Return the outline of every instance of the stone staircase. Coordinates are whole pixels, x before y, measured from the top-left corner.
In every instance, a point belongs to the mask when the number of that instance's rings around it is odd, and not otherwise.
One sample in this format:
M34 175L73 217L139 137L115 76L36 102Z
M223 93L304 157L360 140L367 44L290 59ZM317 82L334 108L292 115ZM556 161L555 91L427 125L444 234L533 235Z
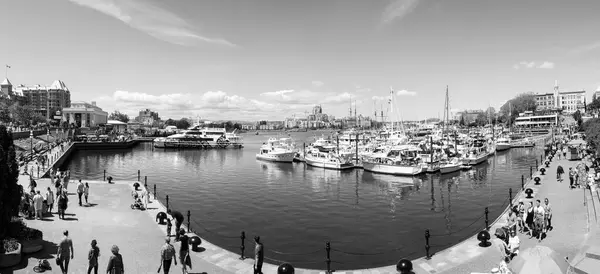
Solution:
M586 206L588 213L588 234L586 242L579 253L570 262L571 268L566 272L570 274L585 274L600 273L600 228L598 220L600 217L600 202L595 192L591 193L589 189L586 189Z

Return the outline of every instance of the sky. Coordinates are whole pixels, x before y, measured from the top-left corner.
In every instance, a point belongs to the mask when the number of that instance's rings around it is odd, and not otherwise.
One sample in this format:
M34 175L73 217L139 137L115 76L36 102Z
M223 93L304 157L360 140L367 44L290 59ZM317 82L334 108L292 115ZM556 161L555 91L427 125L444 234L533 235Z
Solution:
M484 109L490 106L497 108L509 99L522 92L551 93L556 79L563 91L586 90L588 99L600 86L600 1L524 0L217 0L210 1L187 0L0 0L3 35L0 44L0 62L12 66L7 72L12 85L50 85L56 78L64 81L71 91L71 101L95 102L108 113L117 110L132 115L145 108L158 111L162 118L200 117L211 120L282 120L286 117L302 117L319 103L324 112L337 117L346 116L351 103L356 106L358 114L373 116L375 110L385 112L389 119L412 120L443 116L445 92L448 85L451 110ZM388 103L391 88L395 92L393 109Z

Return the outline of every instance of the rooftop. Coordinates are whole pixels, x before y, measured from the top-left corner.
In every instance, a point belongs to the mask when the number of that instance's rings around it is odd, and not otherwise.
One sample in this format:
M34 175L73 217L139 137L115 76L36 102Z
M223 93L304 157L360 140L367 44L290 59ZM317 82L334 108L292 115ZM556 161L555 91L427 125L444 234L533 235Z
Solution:
M5 78L0 85L12 85L10 81L6 78Z

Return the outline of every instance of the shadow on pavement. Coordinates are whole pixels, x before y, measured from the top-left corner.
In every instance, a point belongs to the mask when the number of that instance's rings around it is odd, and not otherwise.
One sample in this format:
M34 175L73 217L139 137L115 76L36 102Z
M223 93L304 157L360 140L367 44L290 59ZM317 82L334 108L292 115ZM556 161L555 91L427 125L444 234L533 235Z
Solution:
M47 259L51 266L55 267L54 261L54 257L58 250L58 245L52 242L44 240L42 244L43 245L43 249L35 253L29 254L23 254L21 261L19 264L9 269L4 269L0 270L0 273L5 274L12 274L16 271L25 269L28 267L30 267L26 273L34 273L33 268L37 263L32 265L28 265L29 258L33 258L38 260L43 259Z
M200 253L206 251L206 249L202 247L199 247L195 249L192 248L192 252L193 251L196 253Z
M66 217L61 220L70 221L78 221L78 218L70 217Z
M93 207L99 204L93 203L87 203L89 204L85 204L84 207Z

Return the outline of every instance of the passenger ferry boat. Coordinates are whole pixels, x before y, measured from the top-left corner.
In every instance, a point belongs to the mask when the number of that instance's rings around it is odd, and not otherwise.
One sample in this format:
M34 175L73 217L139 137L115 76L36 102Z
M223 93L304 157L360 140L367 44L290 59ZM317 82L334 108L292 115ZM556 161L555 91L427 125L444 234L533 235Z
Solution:
M241 137L236 135L235 131L231 133L226 132L225 128L204 128L199 125L196 125L189 128L183 132L165 137L160 137L153 140L153 144L155 148L184 148L182 149L192 148L196 149L203 148L242 148L243 145Z
M328 169L332 169L341 170L355 168L350 159L337 155L330 150L322 147L315 146L310 149L304 156L304 160L306 164L310 166L323 168Z
M419 148L410 146L399 146L397 147L393 147L386 153L378 154L380 155L375 154L365 158L362 163L364 170L371 172L394 175L411 176L421 174L427 170L427 165L422 163L418 155Z
M287 142L292 140L288 138L283 138L279 140L275 138L269 138L268 143L261 146L260 150L258 154L256 154L256 158L260 160L275 162L281 162L292 163L294 159L296 152L291 148L291 144Z

